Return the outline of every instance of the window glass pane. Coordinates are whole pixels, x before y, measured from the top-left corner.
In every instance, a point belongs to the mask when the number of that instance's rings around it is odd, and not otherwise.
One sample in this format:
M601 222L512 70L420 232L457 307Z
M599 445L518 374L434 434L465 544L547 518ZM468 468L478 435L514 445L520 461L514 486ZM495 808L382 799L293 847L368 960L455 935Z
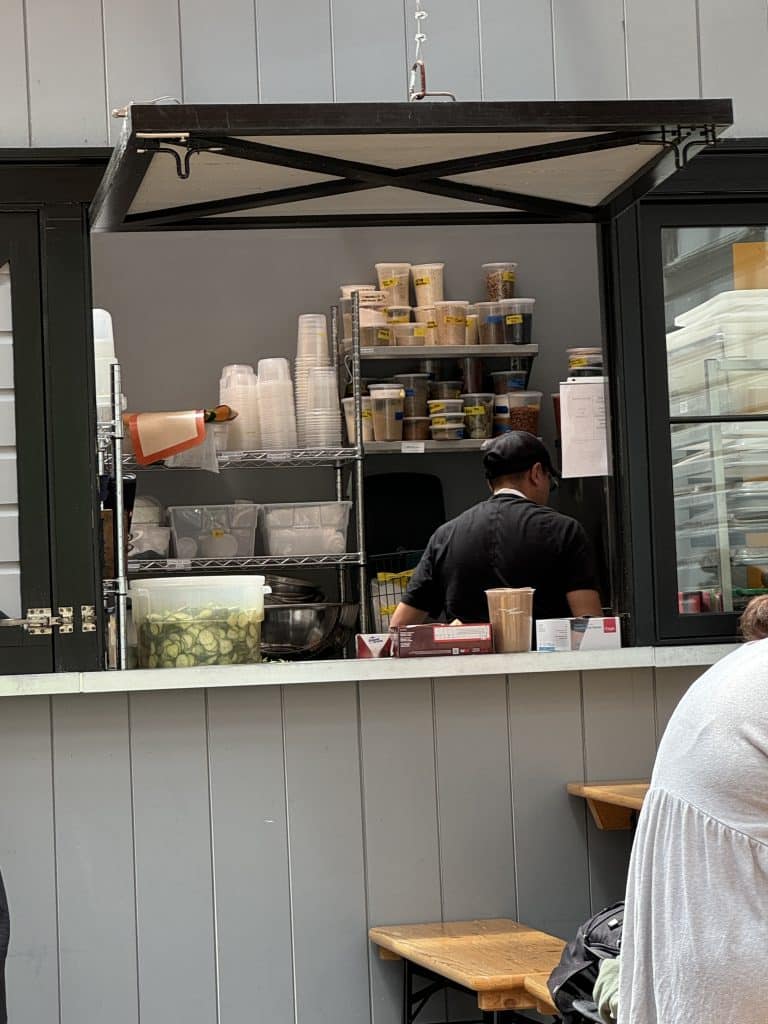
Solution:
M19 617L21 613L17 481L12 322L10 264L0 265L0 610L10 617Z
M732 227L669 228L662 231L668 377L670 405L678 579L678 608L684 614L741 610L753 594L768 593L768 228ZM738 421L739 416L766 416L765 421ZM673 422L685 416L693 422ZM721 417L737 417L736 421L722 421Z

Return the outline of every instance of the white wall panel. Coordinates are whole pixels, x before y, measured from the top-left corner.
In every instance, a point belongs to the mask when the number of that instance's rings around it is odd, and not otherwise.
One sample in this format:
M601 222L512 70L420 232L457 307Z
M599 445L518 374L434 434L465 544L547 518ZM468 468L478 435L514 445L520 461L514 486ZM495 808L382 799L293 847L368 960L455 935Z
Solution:
M7 391L5 392L0 392L0 447L11 447L15 445L16 436L15 423L15 408L14 393Z
M255 103L259 100L256 55L255 5L253 0L219 0L214 5L208 0L180 0L179 5L181 32L181 44L184 99L186 103Z
M328 102L334 99L330 9L327 0L304 0L301 10L292 9L290 15L285 0L259 0L256 6L260 102ZM371 27L375 27L375 18L371 17Z
M623 13L623 0L553 0L556 99L626 99L627 88Z
M16 504L18 495L17 478L17 464L15 452L11 450L0 451L0 503L9 504Z
M479 0L481 39L483 100L544 100L554 98L554 62L551 5L547 0L518 0L513 4L506 0Z
M105 78L101 5L100 0L68 0L64 3L27 2L27 40L29 67L29 95L32 129L32 146L74 145L93 146L104 145L107 139L107 123L105 105Z
M332 32L335 78L335 99L340 102L387 101L404 101L407 96L407 83L406 52L403 5L395 2L378 4L374 11L358 0L331 0L333 21Z
M629 94L631 99L699 97L699 61L697 31L696 0L626 0L627 55Z
M177 0L131 0L130 4L122 0L102 0L103 8L108 113L132 101L146 101L166 95L182 100L182 87L179 12ZM110 134L113 141L119 136L122 121L110 118Z
M15 507L10 507L0 504L0 563L17 562L19 558L18 511Z
M0 388L12 388L14 383L13 350L13 341L12 334L8 331L0 332Z
M23 147L30 144L27 92L27 77L24 20L24 0L3 0L0 4L0 108L2 112L0 119L0 147Z
M0 331L5 332L10 332L12 328L11 278L9 273L4 272L0 274Z
M768 91L768 16L764 0L699 0L702 94L706 97L731 97L734 101L735 125L733 134L741 136L768 136L768 106L764 100Z

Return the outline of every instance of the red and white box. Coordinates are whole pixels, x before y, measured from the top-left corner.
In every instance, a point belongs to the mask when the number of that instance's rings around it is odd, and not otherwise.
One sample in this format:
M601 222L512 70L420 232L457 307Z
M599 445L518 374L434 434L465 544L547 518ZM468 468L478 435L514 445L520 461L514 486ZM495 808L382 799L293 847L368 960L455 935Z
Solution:
M494 653L492 626L488 623L476 624L431 624L400 627L394 631L393 656L403 658L412 657L449 656Z
M362 659L383 658L392 656L392 634L388 633L381 634L356 634L356 654L357 658Z
M620 649L622 645L621 636L620 620L618 616L609 617L582 617L536 620L537 651L543 653L604 650Z

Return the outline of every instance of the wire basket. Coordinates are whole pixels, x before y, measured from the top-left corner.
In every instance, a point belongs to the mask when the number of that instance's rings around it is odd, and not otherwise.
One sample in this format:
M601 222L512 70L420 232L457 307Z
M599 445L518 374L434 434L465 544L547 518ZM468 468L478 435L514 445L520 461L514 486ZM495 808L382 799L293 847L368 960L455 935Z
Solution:
M405 592L423 553L422 551L401 551L381 555L369 556L370 584L371 616L374 632L383 633L388 631L391 617Z

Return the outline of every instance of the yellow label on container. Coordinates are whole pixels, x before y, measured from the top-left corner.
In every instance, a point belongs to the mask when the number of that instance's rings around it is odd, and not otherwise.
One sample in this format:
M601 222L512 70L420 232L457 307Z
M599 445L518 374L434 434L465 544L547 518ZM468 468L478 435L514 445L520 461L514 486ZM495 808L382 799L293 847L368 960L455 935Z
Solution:
M426 276L422 276L414 279L415 286L425 286L430 284L431 282L430 278Z
M485 415L486 411L485 407L481 406L470 406L464 408L464 414L470 416Z
M431 320L427 322L426 327L433 330L437 328L437 322L433 320Z
M573 358L573 357L569 359L569 364L570 368L583 368L591 365L585 357L579 357Z
M422 338L426 336L426 325L417 325L413 331L414 337Z
M515 271L502 271L501 276L502 281L507 282L515 282Z
M211 529L211 536L214 538L219 538L225 536L225 531L218 529Z
M391 339L391 335L389 331L381 329L377 331L376 337L378 341L386 345L390 343Z
M506 316L506 324L511 326L514 325L518 325L523 323L523 316L520 314L511 314Z
M446 417L434 416L434 414L431 418L431 426L459 426L463 425L457 421L449 420Z
M408 315L398 314L393 315L388 315L388 322L394 324L408 323L410 320Z
M368 409L364 409L362 412L362 420L372 419L373 415L372 410Z
M407 583L413 575L415 571L413 568L399 573L378 572L376 576L377 581L382 583L387 582L402 581L403 583Z
M390 277L382 280L381 285L382 288L391 288L397 286L398 282L397 278Z
M457 316L446 316L445 321L446 324L449 325L466 326L466 316L455 317Z

